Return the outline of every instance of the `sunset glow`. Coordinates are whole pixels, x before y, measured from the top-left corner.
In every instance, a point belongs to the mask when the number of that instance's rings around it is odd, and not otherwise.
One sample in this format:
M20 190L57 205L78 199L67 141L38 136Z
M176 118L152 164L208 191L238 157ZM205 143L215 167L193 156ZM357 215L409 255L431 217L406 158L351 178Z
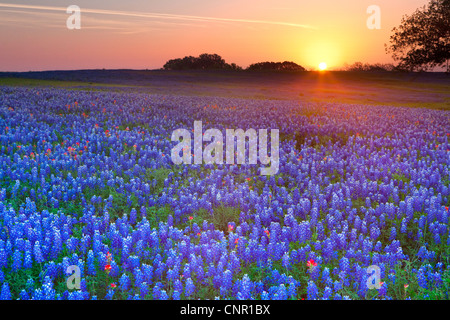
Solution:
M38 1L22 0L21 3L0 3L0 41L6 50L0 50L0 71L24 71L108 68L154 69L162 67L167 60L189 55L196 56L202 53L218 53L228 62L246 67L252 63L266 61L293 61L310 70L316 69L320 62L326 61L328 70L340 69L346 63L351 64L357 61L372 63L389 63L393 60L385 53L384 44L388 42L392 28L399 24L403 14L413 12L416 8L425 5L427 0L394 1L380 0L378 4L382 13L381 29L370 30L365 24L369 16L366 11L370 3L358 1L340 2L326 0L321 2L264 0L259 2L230 0L226 2L215 0L206 2L197 0L161 2L128 1L126 6L116 0L106 2L81 0L74 3L81 8L81 28L77 30L67 30L66 21L70 15L66 12L67 2L62 0L48 1Z
M319 70L322 71L326 70L327 68L327 64L324 62L323 62L319 64Z

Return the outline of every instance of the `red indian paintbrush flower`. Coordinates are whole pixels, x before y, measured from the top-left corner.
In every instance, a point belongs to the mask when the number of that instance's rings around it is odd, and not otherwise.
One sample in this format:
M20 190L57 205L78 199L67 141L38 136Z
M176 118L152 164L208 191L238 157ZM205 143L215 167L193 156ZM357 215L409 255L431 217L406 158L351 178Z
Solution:
M309 268L317 266L317 263L312 259L311 259L307 261L307 267L309 267Z

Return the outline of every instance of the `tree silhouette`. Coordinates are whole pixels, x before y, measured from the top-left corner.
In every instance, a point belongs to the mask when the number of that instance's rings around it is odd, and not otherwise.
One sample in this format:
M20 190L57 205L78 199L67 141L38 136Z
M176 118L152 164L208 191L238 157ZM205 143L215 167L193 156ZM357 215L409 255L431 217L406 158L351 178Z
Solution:
M174 59L167 61L163 68L167 70L242 70L242 68L238 66L234 63L230 64L226 63L222 57L217 54L211 54L203 53L199 57L187 56L181 59L181 58Z
M349 65L345 65L343 69L345 71L355 71L374 72L378 72L383 71L381 72L392 71L397 70L393 64L389 64L377 63L373 64L358 62L353 63L355 64Z
M246 70L251 71L305 71L307 70L303 67L293 62L287 61L283 61L285 62L263 62L251 64Z
M407 15L403 16L400 26L393 28L393 34L390 38L390 46L385 45L387 53L391 53L394 60L399 61L399 68L415 71L422 71L430 69L436 66L443 66L447 65L447 74L449 70L448 60L450 59L450 0L431 0L428 4L418 9L410 16Z

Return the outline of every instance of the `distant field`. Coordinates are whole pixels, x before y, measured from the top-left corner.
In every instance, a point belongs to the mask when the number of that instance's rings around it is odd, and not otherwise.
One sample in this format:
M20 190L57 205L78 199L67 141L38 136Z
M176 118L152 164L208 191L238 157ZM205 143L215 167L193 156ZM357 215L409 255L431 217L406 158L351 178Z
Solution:
M34 72L24 73L0 73L0 85L43 86L65 87L95 90L111 89L124 90L134 90L162 94L201 95L260 99L297 100L305 102L326 102L377 105L387 105L432 108L450 110L450 76L440 73L425 73L417 74L399 73L313 72L289 73L285 74L236 72L215 72L171 71L153 70L149 71L125 70L82 70L76 71Z
M110 84L103 84L88 82L77 81L59 80L51 80L35 79L15 77L7 77L1 78L0 76L0 85L13 86L32 86L55 87L65 87L73 89L73 88L88 89L90 88L95 89L99 89L111 87L114 88L119 87L118 85Z

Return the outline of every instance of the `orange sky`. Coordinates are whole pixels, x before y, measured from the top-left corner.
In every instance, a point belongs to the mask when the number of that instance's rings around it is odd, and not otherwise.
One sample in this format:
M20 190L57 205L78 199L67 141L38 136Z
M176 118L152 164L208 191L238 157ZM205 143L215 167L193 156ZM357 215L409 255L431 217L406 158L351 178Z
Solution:
M372 63L393 61L385 52L383 43L388 43L392 28L400 23L402 15L411 13L428 2L423 0L318 0L314 1L292 0L239 0L171 0L163 1L135 0L119 1L75 0L70 2L81 7L81 30L69 30L66 26L68 2L59 0L47 1L19 1L13 4L0 3L0 71L25 71L112 68L150 69L161 68L168 59L204 53L218 53L229 63L233 62L243 67L255 62L266 61L293 61L309 69L316 69L320 62L326 62L330 69L342 67L346 63L359 61ZM366 24L369 15L366 11L369 5L378 5L381 10L381 29L369 30Z

